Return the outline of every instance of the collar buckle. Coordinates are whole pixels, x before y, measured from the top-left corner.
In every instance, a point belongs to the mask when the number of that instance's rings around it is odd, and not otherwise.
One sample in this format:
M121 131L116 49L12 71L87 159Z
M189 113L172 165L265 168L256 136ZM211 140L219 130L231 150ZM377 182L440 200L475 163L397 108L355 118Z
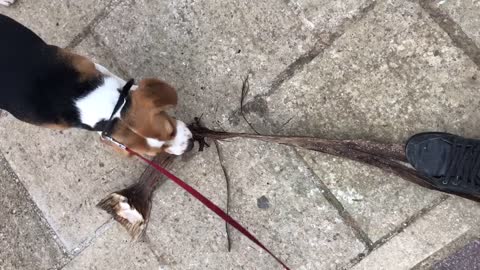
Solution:
M130 79L121 90L118 100L106 125L101 134L101 139L105 140L112 143L118 147L124 150L126 149L126 146L112 138L111 134L112 134L113 125L114 121L112 121L115 115L120 109L129 93L134 83L134 79Z

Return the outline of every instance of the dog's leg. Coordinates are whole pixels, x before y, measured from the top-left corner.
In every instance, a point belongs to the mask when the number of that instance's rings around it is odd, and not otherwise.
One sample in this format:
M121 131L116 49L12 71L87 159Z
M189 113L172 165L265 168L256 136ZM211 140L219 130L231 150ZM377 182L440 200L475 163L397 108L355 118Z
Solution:
M15 2L17 0L0 0L0 5L9 6Z

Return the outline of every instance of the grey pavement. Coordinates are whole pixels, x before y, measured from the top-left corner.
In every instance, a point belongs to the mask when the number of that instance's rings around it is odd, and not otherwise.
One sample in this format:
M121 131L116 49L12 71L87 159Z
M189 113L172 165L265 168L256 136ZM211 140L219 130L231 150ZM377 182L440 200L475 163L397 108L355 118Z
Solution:
M0 13L11 16L29 27L50 43L70 48L93 59L124 78L158 77L169 82L177 88L181 100L175 114L186 122L202 114L206 126L233 131L322 136L328 138L359 138L401 143L414 133L428 130L445 131L480 138L480 16L480 1L472 0L365 0L203 1L143 0L75 1L19 0L11 7L0 7ZM467 259L478 253L480 210L479 204L418 187L396 176L363 164L313 152L250 140L235 139L214 144L205 151L174 160L172 171L221 206L226 207L226 180L231 186L231 214L251 231L293 269L450 269L456 265L468 265ZM52 131L25 124L4 113L0 113L0 217L0 269L281 269L273 259L236 231L232 231L232 251L228 252L224 222L172 183L167 182L156 191L147 239L143 242L132 243L123 229L94 205L107 194L133 183L145 168L138 160L120 157L100 142L96 134L78 130ZM245 107L245 120L239 112L242 83L248 75L250 88Z

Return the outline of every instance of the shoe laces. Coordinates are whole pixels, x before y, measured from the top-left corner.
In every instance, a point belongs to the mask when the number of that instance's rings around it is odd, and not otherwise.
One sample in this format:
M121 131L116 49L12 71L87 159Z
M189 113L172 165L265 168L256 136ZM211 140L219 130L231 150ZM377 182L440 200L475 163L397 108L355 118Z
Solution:
M442 184L447 185L450 183L455 186L470 187L474 189L480 187L480 183L478 178L478 174L480 170L480 144L470 141L472 140L458 139L459 138L453 140L451 159L449 163L447 171L445 175L442 179Z

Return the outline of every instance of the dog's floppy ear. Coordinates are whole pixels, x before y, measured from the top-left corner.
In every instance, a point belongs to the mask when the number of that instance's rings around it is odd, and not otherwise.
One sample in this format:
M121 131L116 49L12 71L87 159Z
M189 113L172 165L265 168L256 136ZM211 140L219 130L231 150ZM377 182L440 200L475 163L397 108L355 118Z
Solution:
M162 108L165 110L176 106L177 104L178 97L175 89L171 86L165 82L157 79L145 79L141 80L137 89L132 92L132 98L137 100L138 102L145 103L151 102L155 108Z
M132 91L129 96L130 104L123 117L125 122L130 128L143 137L152 138L164 141L170 140L174 137L176 128L176 121L164 111L177 106L177 94L174 88L161 80L153 79L145 79L139 82L138 88Z

